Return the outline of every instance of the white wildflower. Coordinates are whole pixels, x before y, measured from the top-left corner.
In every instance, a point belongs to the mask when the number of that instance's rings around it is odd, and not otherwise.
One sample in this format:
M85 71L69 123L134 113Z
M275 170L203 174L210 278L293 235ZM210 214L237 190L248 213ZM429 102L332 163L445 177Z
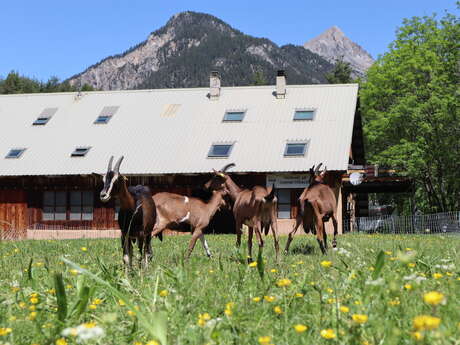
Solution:
M72 327L64 329L61 333L62 336L67 337L71 336L76 337L77 343L83 343L90 339L102 337L105 335L105 331L101 327L94 325L96 324L91 322L89 323L82 324L76 327Z
M453 264L450 264L446 265L436 265L433 267L438 268L442 270L449 271L455 270L455 265Z
M381 277L375 280L368 279L365 283L365 285L369 285L378 286L383 285L385 282L385 280Z
M419 276L415 273L407 276L402 277L404 278L402 279L408 281L413 281L418 284L419 284L423 281L427 279L427 278L420 276Z
M339 248L338 248L337 252L339 253L337 254L343 255L349 257L351 256L351 253L345 249L341 247Z

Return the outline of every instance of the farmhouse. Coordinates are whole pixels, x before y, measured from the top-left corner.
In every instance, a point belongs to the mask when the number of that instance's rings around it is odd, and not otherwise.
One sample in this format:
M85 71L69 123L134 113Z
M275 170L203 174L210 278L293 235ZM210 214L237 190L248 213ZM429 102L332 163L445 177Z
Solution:
M308 168L321 162L328 170L327 183L334 188L338 202L338 218L345 219L352 189L344 195L343 177L347 176L349 164L364 165L364 155L360 114L357 110L358 84L320 85L287 85L284 73L279 71L275 86L221 87L218 73L210 74L210 88L172 89L7 95L0 97L0 230L15 229L17 236L24 236L26 229L117 229L117 204L102 204L99 200L100 182L92 173L104 173L110 156L125 156L121 172L129 178L129 184L145 184L150 186L153 192L168 191L189 195L200 194L200 188L210 177L210 171L233 162L232 177L240 185L250 187L257 184L277 187L279 228L284 232L291 228L297 212L296 200L306 185ZM228 213L223 212L214 230L218 231L229 226Z

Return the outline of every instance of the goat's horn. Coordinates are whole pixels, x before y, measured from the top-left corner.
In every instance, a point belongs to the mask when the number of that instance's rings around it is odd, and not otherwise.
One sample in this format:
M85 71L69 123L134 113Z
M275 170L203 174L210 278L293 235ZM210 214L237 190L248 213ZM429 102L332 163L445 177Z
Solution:
M123 162L124 156L121 156L117 162L116 163L114 168L114 172L115 174L119 174L119 171L122 160Z
M112 164L114 157L115 156L111 156L109 160L107 173L109 173L112 169Z
M221 172L225 172L229 169L237 165L233 164L235 163L231 163L226 165L221 169Z
M315 169L314 171L316 176L317 175L322 164L321 162Z

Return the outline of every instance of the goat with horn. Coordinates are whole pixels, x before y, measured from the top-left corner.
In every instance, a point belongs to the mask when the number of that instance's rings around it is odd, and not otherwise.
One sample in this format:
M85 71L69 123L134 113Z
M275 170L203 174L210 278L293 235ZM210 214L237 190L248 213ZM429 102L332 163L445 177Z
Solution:
M105 203L112 198L117 198L120 203L120 210L118 216L118 222L121 232L121 242L123 250L123 261L130 268L132 260L132 244L137 240L138 245L141 256L141 262L145 267L152 258L152 250L151 245L152 231L157 217L155 205L149 187L140 185L127 187L127 177L120 174L120 166L124 157L120 157L112 170L113 155L111 156L106 174L102 176L103 182L103 188L100 193L100 200Z
M276 258L278 261L279 245L277 235L277 221L276 217L277 203L277 199L275 195L275 189L274 184L271 189L260 186L256 186L251 189L240 189L227 173L227 170L235 166L235 163L225 165L220 171L213 170L213 176L205 185L206 188L214 190L224 187L229 191L229 196L233 203L233 213L235 218L237 239L236 244L239 247L241 243L242 225L244 224L249 227L248 238L248 248L249 260L252 260L252 243L254 230L258 241L259 250L262 250L264 243L262 236L262 229L268 234L270 227L273 233Z
M294 227L289 234L285 250L287 255L292 239L300 224L303 224L304 231L307 233L316 229L316 234L318 243L323 254L325 254L327 249L327 237L324 223L331 219L334 227L334 237L332 243L334 249L337 245L336 238L338 230L337 227L337 203L335 195L332 189L324 183L324 178L327 171L326 167L322 172L319 171L322 164L321 162L317 167L313 166L309 171L310 175L308 188L305 188L298 200L299 206L299 210Z
M198 238L199 238L208 257L212 256L203 232L216 212L222 207L226 205L224 197L227 193L226 188L222 188L213 192L211 199L206 203L197 198L172 193L164 192L155 194L153 197L157 212L157 220L152 233L153 236L160 235L167 227L175 227L181 224L189 224L192 235L186 254L186 260L190 257Z

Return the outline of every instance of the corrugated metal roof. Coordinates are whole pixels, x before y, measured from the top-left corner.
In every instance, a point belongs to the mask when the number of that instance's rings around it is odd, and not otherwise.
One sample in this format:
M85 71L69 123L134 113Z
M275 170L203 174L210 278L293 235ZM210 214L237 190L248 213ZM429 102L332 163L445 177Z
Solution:
M54 175L104 173L110 156L125 156L121 171L126 174L203 173L232 162L237 165L234 171L245 172L284 172L305 171L314 164L322 162L331 170L347 170L358 88L357 84L317 85L288 86L286 99L277 99L273 94L275 86L239 87L222 87L219 100L208 99L209 88L88 92L79 97L74 93L11 95L0 96L0 176L27 175ZM310 144L304 157L284 157L285 143L293 141L306 141ZM235 142L229 158L206 158L212 143L226 143ZM117 105L119 109L107 124L94 125L94 121L104 107ZM314 121L293 121L294 111L301 108L316 109ZM246 109L243 122L222 122L225 110ZM33 121L47 108L59 108L45 126L32 126ZM19 159L4 159L10 148L23 147L27 149ZM85 157L70 157L75 147L92 147Z

